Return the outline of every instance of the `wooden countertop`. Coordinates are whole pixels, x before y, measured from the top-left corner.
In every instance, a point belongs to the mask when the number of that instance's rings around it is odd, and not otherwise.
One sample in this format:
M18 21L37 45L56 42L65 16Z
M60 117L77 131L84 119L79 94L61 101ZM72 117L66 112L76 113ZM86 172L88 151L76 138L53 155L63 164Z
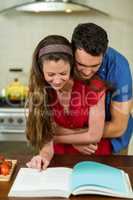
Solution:
M132 186L133 186L133 156L120 156L116 155L110 156L96 156L76 155L68 155L64 156L60 155L55 155L50 165L51 166L62 166L73 167L76 163L81 161L90 160L99 162L113 166L122 169L129 174ZM24 167L26 162L33 156L29 154L27 156L22 154L18 155L16 154L9 157L11 159L17 159L18 161L18 163L15 171L10 182L6 183L7 182L0 182L0 200L27 200L32 199L30 198L14 198L12 197L8 198L7 196L11 186L20 167ZM116 198L92 195L87 195L89 196L71 196L71 198L69 199L76 200L81 200L85 199L94 200L100 200L98 199L105 200L115 200ZM33 199L31 200L47 199L51 200L54 199L60 199L58 198L32 198ZM117 199L121 199L126 200L123 198L117 198Z

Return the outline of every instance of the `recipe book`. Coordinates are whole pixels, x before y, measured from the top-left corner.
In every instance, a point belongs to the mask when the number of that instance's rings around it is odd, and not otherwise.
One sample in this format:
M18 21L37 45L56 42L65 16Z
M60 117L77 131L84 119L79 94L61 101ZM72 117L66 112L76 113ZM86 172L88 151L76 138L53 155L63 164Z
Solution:
M129 178L127 173L120 169L111 166L96 162L88 161L80 162L73 167L73 169L65 167L54 167L50 168L50 167L45 170L39 171L35 169L27 168L20 168L20 169L14 182L8 195L10 197L63 197L67 198L71 195L83 195L87 194L87 195L91 194L96 195L103 195L115 197L133 198L133 194L132 189Z

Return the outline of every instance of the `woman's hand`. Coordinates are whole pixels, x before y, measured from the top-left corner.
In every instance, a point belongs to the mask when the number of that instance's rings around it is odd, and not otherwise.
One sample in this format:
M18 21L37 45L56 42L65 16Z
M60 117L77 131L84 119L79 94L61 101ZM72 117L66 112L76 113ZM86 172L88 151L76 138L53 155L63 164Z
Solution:
M47 168L49 164L53 157L54 153L53 145L53 141L50 142L46 144L45 145L40 151L38 155L34 156L28 163L25 164L30 168L34 168L39 170L43 169L43 170Z
M49 160L48 160L44 157L40 155L38 155L34 156L27 164L26 162L27 167L32 168L40 170L39 171L43 169L43 170L47 168L50 162Z
M84 154L89 155L94 154L98 147L98 145L96 144L91 144L87 145L73 145L73 147L81 153Z

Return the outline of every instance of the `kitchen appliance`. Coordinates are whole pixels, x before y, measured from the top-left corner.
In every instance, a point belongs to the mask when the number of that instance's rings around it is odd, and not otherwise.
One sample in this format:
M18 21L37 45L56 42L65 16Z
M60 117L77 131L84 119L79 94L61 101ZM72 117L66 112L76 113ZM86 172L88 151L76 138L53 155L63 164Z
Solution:
M25 131L26 121L26 117L27 109L24 108L28 92L28 88L19 81L18 78L15 78L14 80L9 83L6 87L2 89L2 91L0 95L0 141L22 141L26 140ZM11 69L8 71L13 72L22 72L22 70L15 69Z
M5 89L5 97L10 101L15 103L19 101L24 101L26 99L28 92L28 88L29 87L25 86L19 82L18 78L15 78Z
M26 117L27 109L21 108L23 107L18 108L6 106L7 107L2 106L4 107L0 107L0 141L25 141L26 139L25 131L26 121Z
M98 13L105 14L103 15L108 15L108 13L107 12L96 8L91 5L88 4L91 3L87 0L50 0L28 0L26 1L22 1L21 3L15 4L9 7L5 8L1 10L0 9L0 14L4 14L9 12L13 10L19 11L19 12L23 11L22 12L40 13L51 13L64 12L68 13L75 12L85 12L94 11Z

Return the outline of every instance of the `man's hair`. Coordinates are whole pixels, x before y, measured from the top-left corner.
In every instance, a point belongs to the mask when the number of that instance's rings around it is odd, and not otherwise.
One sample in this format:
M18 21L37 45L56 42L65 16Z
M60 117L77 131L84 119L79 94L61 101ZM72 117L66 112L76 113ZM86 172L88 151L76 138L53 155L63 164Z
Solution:
M74 29L72 37L72 44L74 52L77 48L82 49L83 49L88 53L94 56L97 56L105 53L106 50L108 45L108 37L106 31L101 27L93 23L82 23L84 24L80 24Z

